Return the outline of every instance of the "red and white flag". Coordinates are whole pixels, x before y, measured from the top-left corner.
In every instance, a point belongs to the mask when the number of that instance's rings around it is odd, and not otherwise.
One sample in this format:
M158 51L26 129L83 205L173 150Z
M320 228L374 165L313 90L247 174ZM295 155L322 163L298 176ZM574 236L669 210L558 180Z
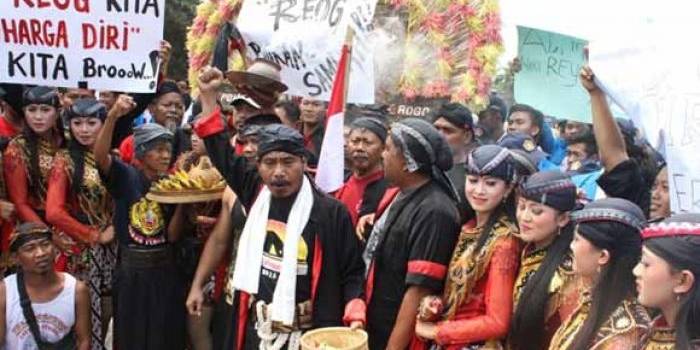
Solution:
M317 186L326 193L334 192L342 187L344 183L344 136L343 132L344 120L344 115L349 77L349 67L351 56L352 30L348 28L349 32L343 46L334 82L325 122L325 131L319 158L315 180Z

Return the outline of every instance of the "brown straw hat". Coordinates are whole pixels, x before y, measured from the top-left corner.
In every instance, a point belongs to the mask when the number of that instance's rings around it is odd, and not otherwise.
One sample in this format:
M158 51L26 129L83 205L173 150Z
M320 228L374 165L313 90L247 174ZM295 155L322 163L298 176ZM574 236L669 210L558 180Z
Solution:
M226 77L234 86L243 85L269 91L281 93L286 91L288 88L281 80L281 74L280 76L281 67L277 64L271 61L263 59L256 59L248 68L246 71L230 71L226 73Z

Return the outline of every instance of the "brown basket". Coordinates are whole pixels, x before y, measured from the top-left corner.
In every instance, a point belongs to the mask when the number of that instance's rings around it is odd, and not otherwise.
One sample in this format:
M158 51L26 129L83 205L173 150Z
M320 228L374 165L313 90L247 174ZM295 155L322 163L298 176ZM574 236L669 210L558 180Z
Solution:
M303 335L300 341L302 350L368 350L368 337L366 332L361 330L354 330L344 327L332 327L328 328L323 328L311 331Z
M222 198L225 187L218 188L205 190L186 190L174 192L169 192L151 191L146 196L147 199L166 204L180 204L204 202L218 200Z

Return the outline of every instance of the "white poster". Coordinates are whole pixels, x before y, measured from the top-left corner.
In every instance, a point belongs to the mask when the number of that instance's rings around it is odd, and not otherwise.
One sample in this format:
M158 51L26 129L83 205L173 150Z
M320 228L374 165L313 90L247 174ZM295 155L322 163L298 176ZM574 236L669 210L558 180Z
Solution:
M366 36L372 29L372 23L377 0L245 0L236 24L246 43L246 53L249 58L265 58L275 62L282 67L281 75L284 83L289 86L288 94L329 101L334 78L348 26L355 30L348 96L348 103L374 103L374 80L373 49Z
M163 33L165 10L165 0L0 0L0 82L42 85L64 87L83 87L92 89L131 92L151 92L155 90L158 73L158 52Z
M633 38L608 42L593 42L590 47L590 65L604 89L643 130L651 144L664 151L668 165L671 208L674 213L691 212L700 213L700 163L698 159L700 152L700 49L687 45L681 48L670 45L666 36L657 30L654 34L646 35L639 33Z

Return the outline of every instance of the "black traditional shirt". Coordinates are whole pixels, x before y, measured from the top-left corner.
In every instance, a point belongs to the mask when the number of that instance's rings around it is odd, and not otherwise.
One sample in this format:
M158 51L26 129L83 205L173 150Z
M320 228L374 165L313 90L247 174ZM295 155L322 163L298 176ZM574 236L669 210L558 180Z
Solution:
M432 181L407 194L399 195L390 208L383 226L379 229L385 231L374 252L373 267L370 271L372 283L371 290L371 297L368 307L368 330L370 337L370 349L384 349L394 325L406 290L411 286L419 286L427 288L435 295L441 292L449 261L451 257L460 227L459 223L460 219L454 202L437 184Z

